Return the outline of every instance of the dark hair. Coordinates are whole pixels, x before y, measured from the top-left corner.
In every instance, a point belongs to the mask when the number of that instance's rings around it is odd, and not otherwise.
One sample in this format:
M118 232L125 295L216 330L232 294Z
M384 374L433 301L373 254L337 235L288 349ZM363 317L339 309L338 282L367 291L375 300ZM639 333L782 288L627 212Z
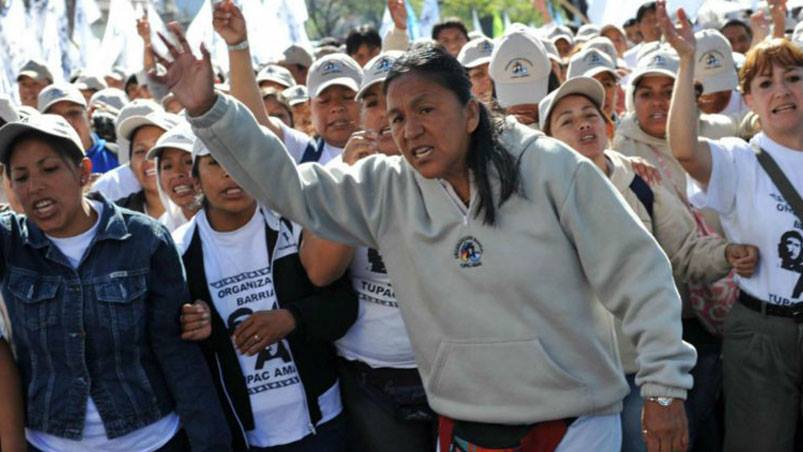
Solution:
M454 17L450 17L434 25L432 29L432 39L436 40L441 31L450 28L455 28L460 30L468 41L470 39L468 35L468 31L466 25L458 18Z
M626 28L631 27L637 25L638 23L637 19L635 18L631 18L624 22L623 26L621 27Z
M479 124L471 136L468 153L466 157L467 165L476 179L479 201L477 215L482 211L484 224L494 225L496 220L496 209L507 201L512 194L520 192L520 184L519 161L503 147L498 137L503 122L496 120L492 121L489 111L481 102L477 102L479 109ZM470 80L464 67L442 47L434 44L425 44L417 47L409 51L395 62L383 84L385 94L392 82L405 74L416 73L452 92L464 106L472 99ZM498 175L501 187L498 204L494 201L490 178L491 166Z
M129 90L132 85L138 87L139 83L136 74L132 74L127 78L125 83L124 86L124 91L127 95L129 94Z
M43 142L56 152L63 161L71 163L76 166L80 165L83 158L73 154L67 150L70 148L75 148L76 146L73 142L65 138L56 137L34 130L29 130L22 133L12 140L8 146L9 151L6 155L3 164L6 176L10 177L11 168L9 164L14 148L24 141L35 139Z
M733 26L742 27L746 32L749 38L752 39L753 33L749 25L743 21L738 19L729 19L719 30L722 32L725 28Z
M348 34L345 41L346 47L346 53L351 56L357 53L362 45L366 45L370 48L381 48L382 42L380 35L375 28L369 25L362 25L351 30Z
M640 6L637 12L636 21L640 23L648 12L657 12L657 5L655 1L651 2L645 3Z

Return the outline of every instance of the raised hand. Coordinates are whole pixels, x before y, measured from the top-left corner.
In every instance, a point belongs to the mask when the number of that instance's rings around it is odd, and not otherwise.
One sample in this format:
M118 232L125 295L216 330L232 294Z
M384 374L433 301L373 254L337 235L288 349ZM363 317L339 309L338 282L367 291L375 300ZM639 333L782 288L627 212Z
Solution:
M693 59L696 49L696 41L693 30L685 11L681 8L677 10L677 19L680 25L676 28L670 18L666 9L666 0L658 0L656 14L659 25L666 39L676 51L682 60L684 57Z
M787 15L786 0L768 0L767 2L770 10L770 14L773 24L773 37L778 38L782 38L785 36L786 18Z
M389 11L392 19L396 28L402 30L407 30L407 12L406 7L403 0L387 0L387 6Z
M245 20L241 10L230 0L215 4L213 14L213 26L215 30L224 40L229 45L235 45L247 40L247 32Z
M137 31L138 35L142 38L145 44L150 44L151 40L151 31L146 8L143 12L143 16L137 19Z
M180 104L184 106L190 116L199 116L206 112L214 105L216 98L214 90L214 77L210 54L202 43L201 48L202 58L198 59L193 54L180 25L175 22L170 22L167 27L176 38L178 45L174 45L164 36L160 32L159 37L164 43L172 57L172 62L153 52L160 64L166 68L166 72L158 75L155 70L150 70L147 75L157 83L161 83L174 93Z
M765 39L769 34L769 22L765 14L764 10L760 9L750 16L750 27L753 37L751 46Z
M352 165L363 158L378 152L377 135L375 132L361 130L353 133L349 139L344 149L342 157L344 164Z

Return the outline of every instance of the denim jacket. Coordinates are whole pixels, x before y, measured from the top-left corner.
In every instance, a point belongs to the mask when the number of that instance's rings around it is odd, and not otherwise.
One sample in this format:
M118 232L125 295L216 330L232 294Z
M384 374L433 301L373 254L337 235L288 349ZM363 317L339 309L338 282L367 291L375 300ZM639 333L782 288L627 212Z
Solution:
M88 396L93 397L109 438L116 438L148 425L176 410L195 450L229 450L230 436L207 366L197 345L180 339L180 305L189 300L182 263L169 233L163 226L144 215L120 208L102 198L103 210L96 234L77 268L73 269L67 259L33 222L13 213L0 215L0 273L3 293L14 330L20 371L26 398L26 427L69 439L81 439Z

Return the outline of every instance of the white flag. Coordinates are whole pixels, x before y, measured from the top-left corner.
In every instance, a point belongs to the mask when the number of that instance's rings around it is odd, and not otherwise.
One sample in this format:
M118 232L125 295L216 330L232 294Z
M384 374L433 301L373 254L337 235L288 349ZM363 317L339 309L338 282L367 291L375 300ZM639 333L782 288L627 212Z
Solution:
M69 69L71 71L78 68L82 68L86 69L93 66L93 60L99 56L100 48L100 41L94 34L90 26L102 17L99 9L95 0L77 0L75 6L74 27L72 32L72 36L68 37L66 50Z
M421 35L427 37L431 36L431 31L435 24L437 24L440 20L440 14L438 2L437 0L425 0L419 20L419 24Z
M4 62L0 66L0 93L8 93L15 101L19 102L16 80L17 73L27 60L34 56L39 57L38 42L30 38L29 34L26 29L27 21L25 7L23 0L7 0L6 8L0 10L0 61Z
M203 43L211 55L212 62L227 72L229 68L228 51L226 43L214 30L212 21L213 19L211 0L205 0L196 16L190 24L186 32L186 38L196 56L200 56L200 45ZM254 42L251 38L255 36L251 33L252 28L249 25L249 41Z

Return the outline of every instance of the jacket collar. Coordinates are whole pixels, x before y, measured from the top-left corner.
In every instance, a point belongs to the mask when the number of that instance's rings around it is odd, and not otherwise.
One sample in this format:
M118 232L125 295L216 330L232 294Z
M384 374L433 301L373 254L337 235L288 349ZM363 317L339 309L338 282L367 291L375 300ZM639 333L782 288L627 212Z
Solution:
M99 202L103 205L103 210L99 220L97 232L92 243L103 240L124 240L130 236L120 208L106 199L101 194L93 194L92 199ZM21 237L23 244L31 246L38 249L46 247L51 243L43 232L38 227L34 222L27 218L24 220L24 227L21 232Z
M626 138L652 146L660 150L668 149L666 138L659 138L649 135L642 130L637 121L635 113L630 112L623 118L616 131L616 134Z

